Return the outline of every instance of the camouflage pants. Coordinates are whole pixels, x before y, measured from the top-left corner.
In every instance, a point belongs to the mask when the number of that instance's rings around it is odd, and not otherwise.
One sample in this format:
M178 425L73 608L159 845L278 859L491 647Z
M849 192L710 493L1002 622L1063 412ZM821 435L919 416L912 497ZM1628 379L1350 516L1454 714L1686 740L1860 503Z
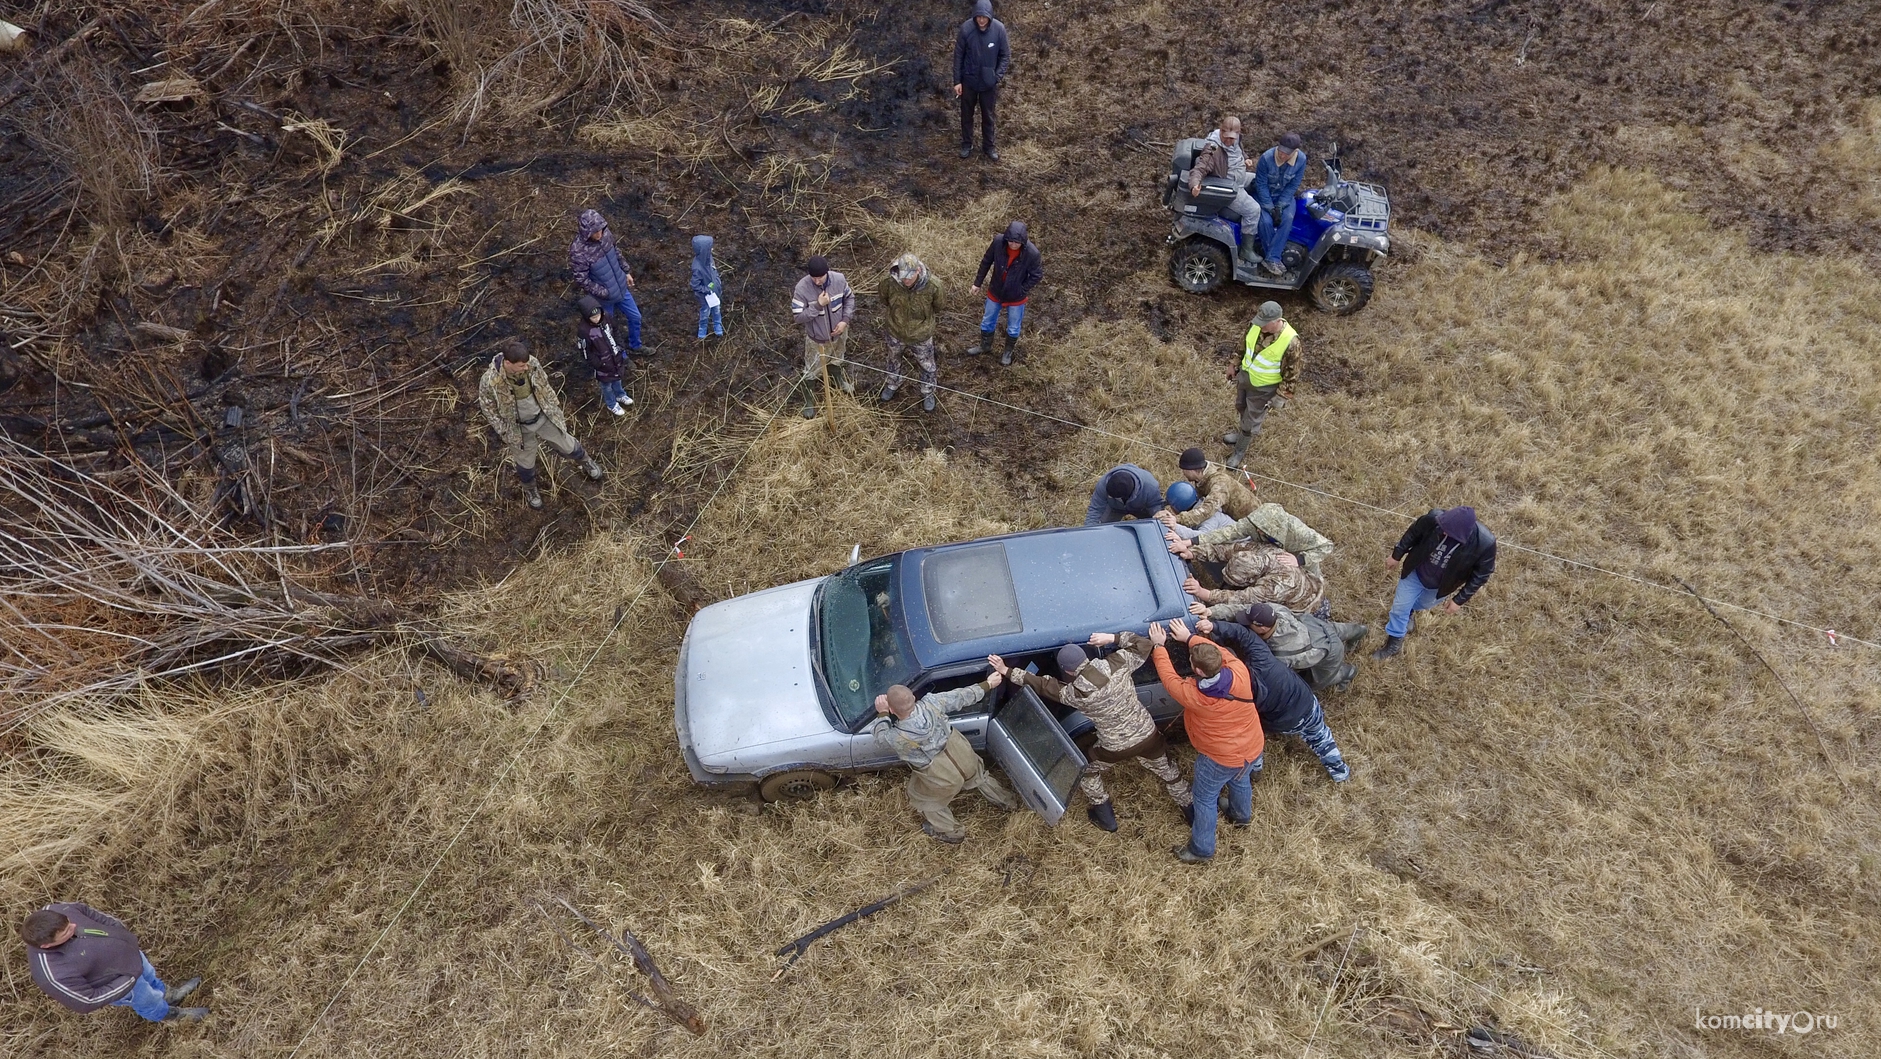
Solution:
M1190 805L1192 800L1189 785L1166 753L1153 757L1139 757L1135 760L1163 783L1171 798L1180 806ZM1102 777L1115 763L1093 759L1089 761L1078 780L1078 787L1092 806L1106 804L1110 799Z
M903 361L904 352L910 354L920 369L921 392L924 396L935 394L938 374L935 339L931 337L919 343L905 343L891 334L886 337L889 354L888 364L889 386L897 390L907 382Z
M1018 803L1012 793L991 774L963 736L954 731L942 752L926 767L911 770L905 789L909 804L921 813L927 824L936 834L948 836L962 835L964 831L950 810L950 801L965 790L978 790L988 801L1007 809L1016 808Z

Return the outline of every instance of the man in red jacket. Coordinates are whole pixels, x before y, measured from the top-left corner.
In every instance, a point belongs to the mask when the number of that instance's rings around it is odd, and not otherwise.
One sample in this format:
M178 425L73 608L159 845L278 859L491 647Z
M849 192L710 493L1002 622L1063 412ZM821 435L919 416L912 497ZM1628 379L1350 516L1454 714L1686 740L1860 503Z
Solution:
M1025 221L1013 220L1006 231L992 239L976 273L972 294L985 296L986 302L980 326L980 342L966 351L969 356L990 352L1000 314L1007 315L1007 332L1000 363L1009 366L1013 360L1030 292L1043 277L1042 258L1038 247L1030 241Z
M1215 854L1217 828L1217 803L1224 786L1229 792L1229 819L1237 826L1246 827L1252 819L1251 780L1261 769L1265 738L1254 702L1253 683L1244 662L1205 637L1192 634L1184 621L1171 621L1167 633L1161 624L1152 624L1148 631L1154 665L1164 689L1184 707L1184 726L1197 753L1192 780L1191 836L1187 845L1172 850L1183 863L1207 863ZM1193 677L1181 677L1175 672L1165 645L1170 637L1187 644Z
M142 952L137 938L121 921L80 903L55 903L29 915L18 930L28 947L31 977L42 990L65 1007L84 1014L106 1006L128 1006L147 1021L183 1020L200 1021L209 1009L171 1007L199 987L201 978L193 978L175 987L166 987Z

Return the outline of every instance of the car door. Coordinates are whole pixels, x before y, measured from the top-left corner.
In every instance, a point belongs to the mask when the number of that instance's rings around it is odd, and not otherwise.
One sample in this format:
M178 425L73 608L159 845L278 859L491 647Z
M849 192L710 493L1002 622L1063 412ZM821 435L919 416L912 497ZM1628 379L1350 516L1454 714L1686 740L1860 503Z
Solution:
M1065 815L1075 783L1088 761L1033 689L1021 687L1011 689L990 717L985 748L1013 783L1023 802L1053 826Z

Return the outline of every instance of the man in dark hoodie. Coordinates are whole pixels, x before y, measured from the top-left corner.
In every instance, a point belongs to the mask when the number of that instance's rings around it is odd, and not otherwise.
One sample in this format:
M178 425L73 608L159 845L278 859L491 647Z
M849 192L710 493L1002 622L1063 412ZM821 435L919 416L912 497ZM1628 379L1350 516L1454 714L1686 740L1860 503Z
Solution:
M629 361L617 344L600 303L591 295L585 295L578 301L578 338L582 354L590 367L600 388L604 406L614 415L623 417L633 401L625 392L623 376Z
M614 236L606 221L598 211L589 208L578 216L578 235L570 247L570 266L573 279L583 292L594 297L613 314L623 319L627 326L627 344L629 352L640 352L642 317L632 294L635 282L618 250Z
M975 278L972 294L985 296L986 303L980 327L980 342L966 351L971 356L990 351L1000 314L1007 314L1007 334L999 363L1009 366L1013 360L1029 294L1043 276L1041 252L1029 239L1027 225L1014 219L1003 233L995 237L984 254Z
M1265 640L1247 627L1236 622L1215 622L1208 618L1197 619L1196 632L1213 638L1245 661L1254 683L1254 701L1265 735L1297 735L1310 747L1334 783L1347 782L1351 772L1325 720L1322 706L1306 683L1274 654Z
M973 141L973 116L976 105L980 111L982 148L988 160L999 161L995 140L995 114L1000 84L1010 71L1010 51L1006 29L1001 21L992 18L992 0L976 0L972 15L958 30L953 64L954 78L953 92L960 102L961 145L958 154L963 159L971 156Z
M199 988L201 978L193 978L174 987L166 987L141 949L138 938L120 920L80 903L55 903L28 915L18 930L28 947L30 972L36 986L66 1008L84 1014L106 1006L127 1006L148 1021L184 1020L199 1021L209 1013L207 1007L184 1008L171 1006Z
M697 338L706 339L709 325L712 333L718 337L724 334L722 316L723 284L713 258L714 238L708 235L696 235L691 240L693 256L690 268L689 287L700 301L700 311Z
M1389 563L1399 570L1399 579L1386 629L1387 642L1370 655L1378 661L1400 654L1415 611L1429 609L1445 596L1444 611L1454 614L1481 589L1495 570L1496 538L1478 521L1473 507L1461 506L1447 509L1432 509L1413 523L1390 552Z

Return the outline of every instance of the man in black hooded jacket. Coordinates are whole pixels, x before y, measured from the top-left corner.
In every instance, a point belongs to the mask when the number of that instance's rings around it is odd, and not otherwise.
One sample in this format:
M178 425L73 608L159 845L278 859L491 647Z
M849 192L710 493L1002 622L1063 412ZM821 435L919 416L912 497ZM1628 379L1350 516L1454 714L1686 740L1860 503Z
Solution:
M1473 598L1495 571L1496 537L1479 522L1472 506L1433 509L1415 521L1389 553L1389 562L1400 574L1386 630L1388 640L1370 656L1379 661L1400 654L1415 611L1428 609L1448 595L1443 609L1453 614Z
M971 357L989 351L1001 311L1007 313L1007 332L1000 363L1008 366L1012 363L1029 294L1043 276L1040 250L1029 239L1027 225L1014 219L1003 233L995 237L982 258L972 289L974 295L985 294L986 304L980 327L980 342L966 351Z
M991 0L976 0L972 15L958 30L953 63L954 77L953 92L960 102L961 142L958 155L964 159L971 155L973 143L973 116L976 105L980 111L982 148L988 160L999 161L995 142L995 113L1000 85L1010 70L1010 50L1006 30L1002 22L993 18Z

